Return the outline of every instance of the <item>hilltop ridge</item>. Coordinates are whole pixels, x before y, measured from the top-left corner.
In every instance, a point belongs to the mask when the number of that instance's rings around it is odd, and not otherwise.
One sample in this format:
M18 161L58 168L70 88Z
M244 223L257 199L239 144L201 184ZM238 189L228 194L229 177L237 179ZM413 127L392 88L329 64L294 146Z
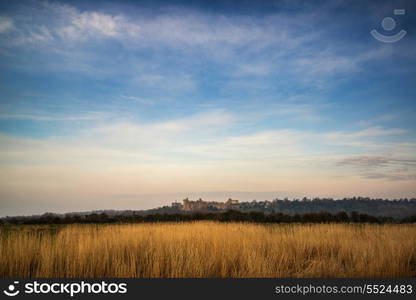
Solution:
M306 198L289 200L289 198L259 201L242 201L231 199L231 198L224 202L216 201L205 201L201 199L195 200L183 199L182 202L175 201L170 205L144 210L99 210L78 212L60 213L54 213L48 212L41 215L5 217L0 219L4 221L30 218L34 219L43 217L56 218L72 217L81 218L94 214L105 214L110 217L119 216L145 216L157 214L182 214L186 215L198 213L223 213L231 210L246 213L257 212L265 214L283 214L292 216L297 214L324 213L336 214L341 212L366 214L377 217L390 217L398 220L416 215L416 199L398 199L392 200L357 197L339 199L335 200L331 198L316 198L310 199Z

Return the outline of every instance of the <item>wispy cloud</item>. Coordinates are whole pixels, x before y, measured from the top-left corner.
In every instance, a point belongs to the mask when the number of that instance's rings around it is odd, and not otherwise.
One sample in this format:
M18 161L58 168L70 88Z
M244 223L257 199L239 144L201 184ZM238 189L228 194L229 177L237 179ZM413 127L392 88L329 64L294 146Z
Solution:
M416 179L416 158L412 152L404 153L375 154L348 156L336 162L339 167L353 170L353 172L364 178L375 179L384 179L397 181L402 180L412 180Z
M69 115L47 114L23 113L0 114L0 120L21 120L42 121L86 121L97 120L102 119L108 117L108 114L101 112L92 112L92 113L81 115Z
M394 181L403 181L401 180L408 181L412 181L416 179L416 174L397 174L375 173L368 173L364 174L364 177L371 179L386 179Z
M153 105L154 103L154 101L149 99L144 99L146 98L133 96L122 95L121 98L124 99L136 102L141 104L148 105Z
M149 16L139 10L132 13L116 13L97 11L82 11L72 5L55 2L35 2L22 11L17 11L15 15L0 20L0 32L8 30L12 26L16 27L15 34L6 37L7 47L21 46L54 53L62 57L78 56L77 61L85 61L87 65L91 65L91 51L96 55L104 55L107 60L100 63L101 69L108 64L109 69L115 67L108 62L108 53L101 53L100 44L103 39L118 42L122 49L138 49L159 53L168 51L177 58L181 56L180 52L185 52L188 60L197 61L203 59L226 66L223 71L233 76L268 76L286 69L285 73L305 79L304 83L317 80L321 81L325 77L344 72L356 71L365 61L381 59L393 54L391 48L365 49L359 44L355 45L360 49L360 54L343 52L338 45L322 45L325 34L318 24L312 22L316 17L316 12L303 13L297 17L282 13L268 14L262 17L234 16L212 14L191 10L173 8L162 10ZM150 67L145 73L135 77L143 83L156 84L169 82L175 76L168 76L169 80L162 80L168 73L155 71L155 67ZM24 17L28 11L35 17L29 21ZM181 81L189 82L190 73L182 76ZM309 51L297 51L303 47ZM297 18L302 18L303 22L297 22ZM308 23L316 25L311 29ZM135 67L131 65L124 70ZM132 69L129 75L137 70ZM78 59L85 55L86 59Z
M354 156L346 158L338 162L339 165L344 166L352 166L364 169L383 167L385 166L392 165L398 166L399 165L416 167L416 159L401 159L395 158L391 155L367 155L365 156Z
M342 132L319 132L312 130L287 129L259 130L249 133L236 133L235 129L240 128L249 117L223 110L212 110L180 118L172 119L165 121L142 123L113 118L110 124L102 124L92 128L84 128L79 130L71 137L46 139L42 141L43 148L56 143L63 149L76 149L81 157L83 147L100 149L100 154L107 149L112 150L107 154L111 155L120 151L130 158L146 156L151 157L153 162L158 162L185 163L216 161L274 161L279 164L289 166L293 163L301 163L309 160L324 161L328 154L328 147L342 145L361 147L361 151L369 148L381 154L346 156L345 148L331 149L331 155L342 154L343 158L335 158L338 166L351 167L357 169L366 169L374 167L414 165L415 161L411 154L412 148L403 148L403 140L386 142L377 138L406 132L400 129L385 129L377 127L371 127L360 131ZM67 117L62 119L49 117L29 116L42 121L55 120L69 121L103 117L99 114L93 114L89 116ZM385 155L386 148L392 151L393 147L401 147L401 152L394 148L399 157ZM8 140L3 144L15 145L18 139ZM367 141L375 139L378 144L378 148L372 143ZM64 160L71 155L57 155ZM61 152L56 150L53 145L51 152ZM39 147L35 145L27 149L35 149ZM25 159L32 156L35 161L36 156L29 155ZM6 160L9 154L3 153ZM120 164L118 153L117 164ZM89 155L88 160L94 161ZM24 153L13 148L18 153Z
M164 73L166 74L156 73L152 74L147 73L136 76L133 80L133 82L141 86L149 88L158 88L162 89L166 92L168 91L173 92L177 92L190 91L196 89L196 83L191 74L172 74Z
M392 138L406 134L408 131L407 129L399 128L387 128L380 126L373 126L361 130L349 132L336 131L323 134L322 137L329 143L333 145L346 146L368 148L379 149L383 149L384 146L389 146L387 141Z
M251 19L242 17L231 19L225 16L219 16L203 14L193 11L187 11L171 9L149 18L144 14L140 14L132 18L124 14L114 14L94 11L81 11L68 4L45 2L34 2L30 9L39 15L30 26L20 22L18 14L16 20L20 34L20 42L40 42L52 39L64 39L70 42L82 42L87 39L91 40L103 38L116 39L123 39L130 44L139 45L145 43L149 44L160 43L167 45L184 47L191 46L204 46L222 43L229 45L242 45L251 43L255 41L262 41L263 46L272 41L287 34L276 34L273 29L273 25L268 22L256 23ZM6 19L1 23L7 24L12 22L10 17L6 23Z
M359 121L358 124L362 126L371 126L376 125L381 123L389 122L398 119L399 116L396 114L388 113L390 114L384 114L370 119Z

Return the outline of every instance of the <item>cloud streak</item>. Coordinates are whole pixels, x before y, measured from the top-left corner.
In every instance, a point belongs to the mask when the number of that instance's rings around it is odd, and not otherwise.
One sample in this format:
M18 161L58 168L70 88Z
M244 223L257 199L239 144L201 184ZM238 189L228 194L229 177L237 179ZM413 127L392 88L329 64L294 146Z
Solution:
M0 114L0 120L25 120L45 122L56 121L86 121L99 120L108 117L108 114L100 112L96 112L88 114L80 115L63 115L65 116L46 114L22 113Z
M297 17L279 13L258 17L217 15L197 11L172 8L163 10L148 17L145 12L138 9L130 13L109 13L98 11L82 11L72 5L55 2L35 2L27 10L35 17L29 23L23 12L17 11L15 15L0 20L0 33L15 28L14 33L3 37L8 49L15 47L29 47L41 52L52 51L61 58L79 56L77 61L84 61L88 65L95 65L89 61L91 52L100 52L103 39L119 43L123 50L153 51L161 55L172 54L177 58L186 55L191 61L202 59L226 66L225 71L229 69L230 76L270 76L277 73L283 68L293 75L304 79L304 84L310 84L316 81L321 85L324 78L346 72L357 72L366 61L383 59L394 54L391 48L374 49L366 48L357 43L356 47L360 49L360 55L342 53L337 45L322 45L322 40L326 38L325 33L319 26L323 25L312 22L317 16L317 12L300 13ZM157 84L163 87L162 80L167 74L159 70L155 72L154 64L145 73L135 77L145 83ZM181 77L181 82L190 82L190 74L186 74ZM174 80L175 76L169 76L169 80L163 80L164 83ZM298 18L302 18L305 22L296 22ZM305 47L309 51L297 51ZM100 53L109 59L108 53ZM109 63L104 61L101 68ZM307 23L314 24L312 29ZM324 22L331 22L323 17ZM108 68L115 68L110 63Z

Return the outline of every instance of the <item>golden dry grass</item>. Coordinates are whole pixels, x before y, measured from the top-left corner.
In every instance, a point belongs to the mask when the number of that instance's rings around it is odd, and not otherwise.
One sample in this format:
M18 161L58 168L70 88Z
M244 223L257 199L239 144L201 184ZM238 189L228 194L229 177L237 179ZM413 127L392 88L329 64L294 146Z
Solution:
M347 224L285 225L265 225L234 223L195 222L188 223L131 224L115 225L69 225L58 228L46 226L18 226L11 229L5 227L0 230L0 277L6 277L403 277L416 276L416 225L351 225Z

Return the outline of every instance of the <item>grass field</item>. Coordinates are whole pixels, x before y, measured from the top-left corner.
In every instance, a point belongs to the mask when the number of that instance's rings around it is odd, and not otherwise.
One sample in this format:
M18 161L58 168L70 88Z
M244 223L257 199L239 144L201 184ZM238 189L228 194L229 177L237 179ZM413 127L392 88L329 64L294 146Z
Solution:
M347 224L283 225L264 225L236 223L195 222L193 223L172 223L104 225L27 226L0 227L0 277L404 277L416 277L416 225L351 225Z

